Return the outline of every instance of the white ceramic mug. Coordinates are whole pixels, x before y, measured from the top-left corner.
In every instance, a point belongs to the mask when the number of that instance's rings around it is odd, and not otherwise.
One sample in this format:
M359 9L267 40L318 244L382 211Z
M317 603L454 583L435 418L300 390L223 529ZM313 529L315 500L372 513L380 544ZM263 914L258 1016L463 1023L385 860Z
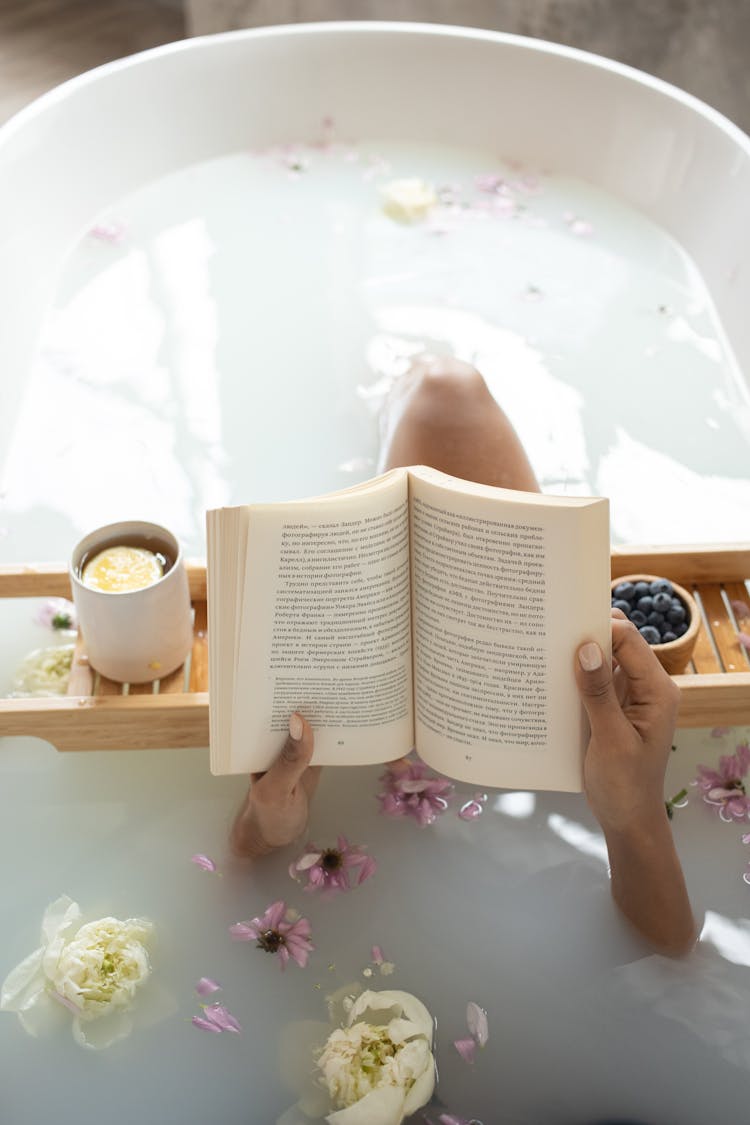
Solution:
M120 682L141 683L153 681L174 672L185 660L193 642L192 613L187 575L179 542L168 530L158 525L142 521L125 521L100 528L83 538L74 549L70 563L70 574L73 597L88 659L92 667L107 678ZM135 543L148 549L167 553L171 564L161 578L149 586L129 591L111 592L95 589L85 584L81 577L82 564L105 547Z

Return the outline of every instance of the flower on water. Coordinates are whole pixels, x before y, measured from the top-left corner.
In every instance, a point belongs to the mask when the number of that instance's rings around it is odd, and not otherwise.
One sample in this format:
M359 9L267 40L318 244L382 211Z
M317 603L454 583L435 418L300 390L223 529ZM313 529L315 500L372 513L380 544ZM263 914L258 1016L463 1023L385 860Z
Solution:
M433 187L419 178L407 178L392 181L382 187L383 210L391 218L401 222L408 223L422 220L436 206L438 199Z
M217 1003L209 1005L203 1005L203 1016L193 1016L191 1021L193 1025L201 1030L214 1033L228 1032L241 1033L242 1028L239 1022L228 1010L224 1005Z
M377 795L381 805L381 813L390 817L412 816L422 826L430 824L448 808L447 797L453 792L453 785L450 781L430 773L421 761L402 759L391 764L380 779L384 784L384 791Z
M91 227L89 231L90 236L99 240L116 245L122 242L126 233L126 229L125 224L120 221L115 219L115 220L100 222Z
M74 653L74 644L51 646L33 651L22 661L17 670L12 683L12 697L50 697L64 694L70 677Z
M705 802L718 808L721 819L727 822L746 819L750 811L750 798L746 793L746 788L743 780L747 774L750 767L750 744L741 744L736 747L736 754L721 756L718 770L698 765L698 775L693 783L701 790Z
M455 1048L465 1062L473 1064L477 1048L483 1048L486 1044L489 1037L487 1012L473 1001L467 1004L466 1013L466 1021L471 1038L461 1038L454 1041Z
M217 868L215 863L209 856L202 854L196 854L192 856L190 861L198 866L202 869L209 872L216 872Z
M306 891L322 890L332 893L349 890L360 885L373 875L377 867L376 861L365 853L361 846L350 844L345 836L339 834L336 846L321 849L310 842L301 856L289 866L289 875L298 882L301 875L307 877Z
M214 980L210 978L203 977L196 983L195 990L198 995L204 997L212 994L217 991L221 990L221 986Z
M321 1076L335 1110L326 1116L326 1121L333 1125L397 1125L428 1102L434 1090L435 1069L432 1047L433 1021L425 1006L413 995L399 991L365 992L351 1005L345 1026L331 1032L317 1061Z
M311 932L309 921L292 910L288 910L284 901L277 901L268 907L263 915L246 922L240 922L230 927L230 933L236 941L256 941L257 947L268 953L276 954L283 970L291 957L302 969L306 965L309 954L315 948L310 940Z
M44 602L36 616L35 621L44 627L57 631L73 631L77 629L77 621L75 608L72 602L62 598L51 598Z
M46 909L42 924L42 945L13 970L5 980L0 991L0 1009L17 1012L26 1030L34 1036L44 1027L53 1009L66 1009L74 1015L73 1036L83 1046L104 1047L129 1033L132 1027L126 1014L134 999L136 991L150 975L150 966L145 943L152 930L151 922L136 918L123 920L107 917L80 925L81 909L68 896L62 896ZM92 1034L87 1025L100 1019L106 1026L101 1032Z

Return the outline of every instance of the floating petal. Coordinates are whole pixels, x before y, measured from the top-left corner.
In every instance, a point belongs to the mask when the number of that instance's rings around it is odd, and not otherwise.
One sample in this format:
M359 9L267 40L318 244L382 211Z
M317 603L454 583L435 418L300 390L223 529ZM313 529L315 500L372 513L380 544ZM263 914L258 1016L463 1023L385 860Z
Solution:
M468 1029L480 1047L484 1047L488 1040L488 1023L487 1012L474 1002L468 1002L467 1007L466 1016Z
M477 1042L472 1038L462 1038L454 1041L454 1045L461 1058L468 1064L473 1065L477 1048Z
M221 987L217 982L210 978L203 977L196 983L195 990L197 994L204 997L213 993L221 989Z
M215 872L217 868L213 860L208 856L201 854L196 854L191 857L191 862L195 864L204 870L210 872Z

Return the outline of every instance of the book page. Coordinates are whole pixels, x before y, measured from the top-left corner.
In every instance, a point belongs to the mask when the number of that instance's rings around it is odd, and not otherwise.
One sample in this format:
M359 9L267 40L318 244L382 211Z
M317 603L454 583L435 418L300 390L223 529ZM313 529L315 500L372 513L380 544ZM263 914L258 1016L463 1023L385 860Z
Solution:
M428 469L410 473L416 745L421 756L439 771L472 783L519 789L580 790L587 726L574 681L574 653L579 643L592 637L609 653L609 533L607 501L576 498L555 498L467 484Z
M238 667L236 672L231 745L231 771L264 770L275 759L286 737L289 715L298 710L315 728L315 763L362 764L384 761L405 754L413 744L410 593L407 474L397 470L365 487L314 501L250 507Z

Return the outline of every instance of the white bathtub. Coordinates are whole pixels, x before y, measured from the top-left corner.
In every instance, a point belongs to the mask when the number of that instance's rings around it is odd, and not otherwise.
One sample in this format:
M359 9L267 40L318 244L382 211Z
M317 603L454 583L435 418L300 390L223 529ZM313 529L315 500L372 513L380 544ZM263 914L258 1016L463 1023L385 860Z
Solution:
M0 1118L9 1125L157 1122L161 1125L267 1125L295 1098L278 1075L279 1038L290 1021L325 1019L325 994L363 975L374 942L396 963L396 975L369 983L413 990L437 1016L441 1110L517 1125L562 1125L624 1118L695 1125L746 1118L750 949L741 826L722 825L695 797L675 818L675 831L698 908L709 911L701 953L682 966L649 957L616 917L609 901L606 848L582 796L491 794L483 817L469 824L451 812L429 829L381 820L376 811L377 770L325 772L309 832L321 845L339 831L368 846L380 864L377 876L347 899L324 904L305 897L287 876L289 853L244 871L225 856L227 825L244 788L243 779L209 777L206 750L60 755L38 740L0 739L0 978L36 945L43 906L67 892L91 915L147 915L155 921L154 978L160 1001L132 1038L99 1057L79 1050L67 1035L32 1041L9 1015L0 1015ZM222 380L210 364L175 384L209 452L193 464L198 445L164 439L169 454L138 487L115 490L104 454L129 395L112 405L105 370L93 387L89 415L47 401L52 386L35 355L67 258L96 217L114 201L174 171L228 153L312 136L332 110L342 136L466 145L579 176L639 209L675 237L699 267L739 368L750 370L750 141L726 120L693 98L631 69L564 48L481 31L384 23L287 27L187 41L106 66L47 94L0 130L0 448L6 477L0 546L5 560L60 559L90 526L137 514L173 526L198 554L210 471L225 475L232 499L250 499L254 487L299 494L319 488L318 465L340 434L314 414L314 397L295 412L283 383L266 396L271 443L265 481L251 479L250 453L210 438ZM227 928L282 896L311 917L317 950L307 970L279 973L269 957L229 941ZM223 999L245 1026L244 1036L204 1036L189 1024L199 1009L193 983L206 974L220 979ZM680 733L667 784L671 795L690 782L698 761L712 763L742 736ZM4 613L0 671L8 672L41 635L20 599ZM469 999L487 1007L491 1041L470 1070L454 1051ZM209 876L188 861L202 851L217 859L224 877ZM603 371L598 408L615 411L617 390ZM169 396L152 404L155 422L173 425ZM62 368L59 383L77 395L82 380ZM738 510L750 469L736 464ZM133 478L144 458L134 424ZM727 520L727 538L746 538L746 528ZM738 382L733 390L740 414L749 399ZM321 469L329 487L352 483Z
M27 411L37 411L26 382L65 260L102 209L144 186L190 165L229 153L314 137L323 118L333 111L339 136L451 145L512 156L516 161L577 177L633 207L673 237L694 264L713 302L721 346L730 359L700 404L682 388L679 362L667 373L652 355L650 379L673 385L674 401L662 434L682 424L688 435L673 453L661 448L658 426L649 434L612 433L592 444L618 446L603 468L597 451L586 453L591 471L541 472L543 486L557 489L571 477L581 491L609 493L613 500L613 538L628 541L711 542L743 539L741 524L750 501L750 392L745 374L750 367L750 207L750 141L738 128L691 96L627 67L563 47L487 32L424 25L352 23L271 28L189 40L102 67L44 95L0 130L0 299L3 312L0 365L3 374L0 448L12 447L5 482L10 529L8 548L17 559L17 518L41 503L41 495L13 498L23 471L20 451L34 446L19 426L24 394ZM672 519L644 518L642 495L659 476ZM86 515L65 514L61 537L87 531L92 517L114 518L111 506L121 501L110 492L110 510L88 508ZM602 364L597 411L616 420L617 380ZM306 490L264 449L268 475L278 481L278 496ZM510 411L527 441L544 388ZM193 481L187 487L202 495L195 508L250 498L245 494L208 493ZM196 552L202 551L202 529L185 515L177 529ZM333 471L309 482L318 491L352 482ZM311 463L318 458L315 443L296 430L291 436ZM258 464L249 473L252 498L264 498ZM617 353L624 332L611 326L611 353ZM325 381L326 355L312 377ZM630 479L632 465L640 465L641 479ZM718 423L732 430L724 442ZM72 475L80 491L81 466Z

